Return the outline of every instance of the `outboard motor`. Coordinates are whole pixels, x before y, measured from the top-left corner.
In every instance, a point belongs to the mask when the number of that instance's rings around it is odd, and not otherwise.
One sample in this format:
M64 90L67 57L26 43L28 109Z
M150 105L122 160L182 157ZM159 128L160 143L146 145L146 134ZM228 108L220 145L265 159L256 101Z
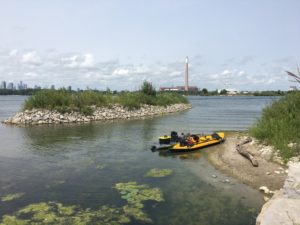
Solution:
M175 131L171 131L171 142L177 142L179 138L178 135L179 134Z

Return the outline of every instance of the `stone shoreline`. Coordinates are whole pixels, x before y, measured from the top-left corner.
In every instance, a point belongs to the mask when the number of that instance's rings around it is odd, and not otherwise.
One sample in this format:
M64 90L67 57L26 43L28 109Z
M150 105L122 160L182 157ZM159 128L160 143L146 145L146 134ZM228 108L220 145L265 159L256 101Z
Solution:
M191 104L174 104L165 107L161 106L144 105L139 109L133 110L129 110L126 108L119 105L114 105L110 107L99 107L91 106L93 111L92 115L85 115L79 112L61 113L55 110L40 109L26 110L24 112L20 112L13 116L1 122L7 124L25 125L48 124L71 123L80 123L105 120L124 119L139 118L163 115L186 110L191 108Z
M289 165L288 177L285 181L284 186L280 190L276 191L272 198L263 206L261 211L256 220L256 225L295 225L300 224L300 163L293 163Z

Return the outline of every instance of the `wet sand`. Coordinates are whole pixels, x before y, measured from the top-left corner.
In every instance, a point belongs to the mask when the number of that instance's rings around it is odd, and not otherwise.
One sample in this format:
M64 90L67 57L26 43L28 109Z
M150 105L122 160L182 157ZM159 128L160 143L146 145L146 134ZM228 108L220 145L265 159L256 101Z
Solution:
M283 187L284 181L287 176L286 170L285 166L278 163L272 161L270 154L266 154L266 151L262 148L268 148L261 145L254 141L244 145L247 151L253 154L257 160L259 165L258 167L253 167L250 161L239 154L236 149L236 144L241 142L243 138L246 138L246 133L240 132L226 132L226 141L219 145L206 149L208 161L217 169L229 175L254 188L258 188L262 186L267 186L271 191L277 190Z

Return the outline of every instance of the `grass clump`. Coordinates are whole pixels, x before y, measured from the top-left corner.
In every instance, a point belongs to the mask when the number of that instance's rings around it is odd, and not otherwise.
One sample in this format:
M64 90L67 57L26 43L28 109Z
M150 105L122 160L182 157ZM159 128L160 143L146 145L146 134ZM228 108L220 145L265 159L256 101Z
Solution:
M285 162L291 157L300 155L300 91L293 91L288 94L264 109L262 113L262 117L254 124L250 130L250 134L252 135L264 143L272 145L277 149L278 149L281 156ZM297 143L292 146L288 144L291 143Z
M80 92L76 92L70 91L63 89L59 90L42 90L38 92L34 95L30 97L26 100L23 108L24 110L37 108L53 110L56 110L62 113L65 113L73 111L77 111L82 113L86 115L92 114L92 110L90 106L94 105L97 106L106 106L113 101L112 99L112 95L108 94L104 94L96 91L89 90Z
M149 105L154 105L165 106L178 103L188 103L188 100L182 95L175 93L157 93L151 83L144 81L139 91L131 92L121 92L114 95L110 92L104 92L89 90L76 92L64 89L56 90L42 90L29 97L25 102L23 110L40 109L56 110L62 113L66 113L74 111L87 115L90 115L94 112L91 106L102 107L108 107L114 104L118 104L129 109L137 109L146 104Z

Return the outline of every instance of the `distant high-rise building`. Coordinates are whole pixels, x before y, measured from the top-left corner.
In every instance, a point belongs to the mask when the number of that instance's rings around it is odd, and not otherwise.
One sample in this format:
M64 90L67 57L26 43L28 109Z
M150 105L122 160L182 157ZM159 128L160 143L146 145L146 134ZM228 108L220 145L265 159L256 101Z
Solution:
M17 85L19 90L22 90L23 88L23 82L21 80L20 83Z
M55 85L51 85L51 89L54 90L55 90Z
M71 91L72 89L72 87L70 86L68 86L68 90Z
M2 81L0 88L1 89L6 89L6 81Z
M8 82L7 89L13 90L14 89L14 85L11 81L9 84Z
M185 66L185 91L188 91L189 90L188 81L188 57L186 57Z
M27 84L23 83L23 81L19 81L21 82L18 84L18 89L21 90L26 90L27 88Z

